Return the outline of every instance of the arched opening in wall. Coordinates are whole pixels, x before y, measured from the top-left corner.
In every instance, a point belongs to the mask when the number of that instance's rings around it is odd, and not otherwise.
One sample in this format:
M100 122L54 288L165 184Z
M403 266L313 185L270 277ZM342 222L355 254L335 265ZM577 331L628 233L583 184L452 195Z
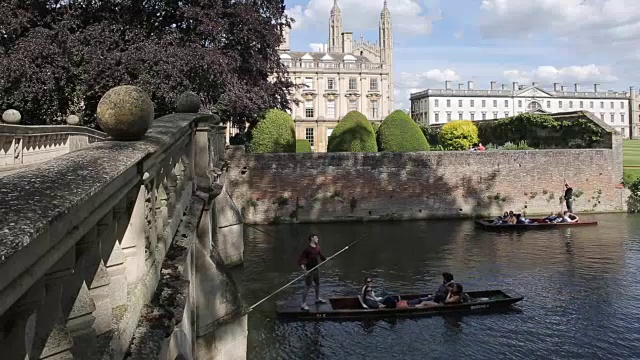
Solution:
M542 107L540 103L536 101L531 101L528 105L527 107L529 111L531 111L540 110Z
M363 51L360 51L360 56L363 56Z

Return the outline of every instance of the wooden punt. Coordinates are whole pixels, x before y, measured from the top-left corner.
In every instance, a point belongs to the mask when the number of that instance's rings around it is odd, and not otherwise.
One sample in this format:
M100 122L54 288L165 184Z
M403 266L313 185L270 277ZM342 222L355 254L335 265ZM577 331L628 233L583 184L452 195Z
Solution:
M472 313L508 309L513 304L522 300L523 296L511 290L486 290L484 291L474 291L465 293L469 296L469 301L460 304L442 305L431 307L417 307L393 308L370 309L364 308L358 296L329 298L325 304L309 304L309 310L302 310L298 301L281 301L277 303L277 316L284 318L302 320L349 319L356 319L380 317L400 317L438 315L453 313ZM400 300L410 300L429 296L429 294L409 294L400 296Z
M580 221L572 223L548 223L544 222L544 218L531 218L532 223L526 224L493 224L493 219L481 220L476 220L476 224L484 229L497 230L504 230L527 229L544 229L557 228L568 227L583 226L596 225L599 223L596 221Z

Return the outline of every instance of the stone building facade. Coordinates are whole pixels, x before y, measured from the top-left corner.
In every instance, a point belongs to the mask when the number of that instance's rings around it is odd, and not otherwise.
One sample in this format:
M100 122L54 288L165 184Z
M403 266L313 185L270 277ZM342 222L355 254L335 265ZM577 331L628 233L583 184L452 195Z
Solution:
M492 80L490 90L476 89L472 80L465 85L459 83L457 89L453 89L450 81L446 81L444 89L429 89L411 94L411 116L417 122L430 125L441 124L454 120L481 120L502 118L517 115L525 112L552 113L583 110L589 111L626 137L637 137L640 120L640 96L632 86L629 92L602 91L599 84L594 84L593 89L581 89L580 84L574 84L572 91L568 91L566 86L555 83L553 89L546 90L534 82L530 86L520 85L515 81L510 88L506 85L497 86L496 82Z
M394 94L392 69L393 63L393 46L391 16L385 0L380 16L379 39L375 44L362 38L354 40L352 32L342 32L342 16L336 0L330 12L329 31L329 43L323 46L323 51L298 52L290 50L290 33L288 28L284 35L284 40L280 47L280 58L287 68L289 79L297 85L291 96L291 114L296 124L296 138L309 140L314 152L326 152L328 138L337 124L349 111L356 110L362 112L370 121L380 121L393 110Z

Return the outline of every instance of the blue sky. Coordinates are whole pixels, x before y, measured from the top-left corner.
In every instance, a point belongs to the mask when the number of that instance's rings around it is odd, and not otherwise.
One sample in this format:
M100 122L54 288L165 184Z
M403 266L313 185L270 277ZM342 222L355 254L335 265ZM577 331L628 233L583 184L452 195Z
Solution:
M408 108L409 93L429 88L442 88L446 79L455 83L473 80L476 88L488 88L491 80L510 85L513 80L525 85L535 81L549 88L556 81L572 89L577 82L585 89L592 89L594 83L599 83L604 90L628 91L629 86L640 86L640 1L632 0L388 0L388 6L392 15L394 42L394 69L396 96L396 108ZM298 51L312 50L313 44L327 43L329 11L334 0L285 0L288 13L296 19L291 35L291 49ZM337 0L342 12L344 31L352 31L357 39L361 34L367 39L376 42L379 16L384 0Z

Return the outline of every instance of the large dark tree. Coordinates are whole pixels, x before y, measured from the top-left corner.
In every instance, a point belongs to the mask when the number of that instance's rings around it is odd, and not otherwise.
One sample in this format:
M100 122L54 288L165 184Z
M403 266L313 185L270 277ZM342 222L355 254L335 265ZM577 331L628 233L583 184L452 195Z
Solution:
M284 0L1 0L0 6L0 109L14 108L20 110L26 124L60 124L70 114L81 115L87 125L94 124L97 104L103 94L114 86L129 84L140 86L152 96L158 116L174 111L176 98L181 92L189 90L200 94L206 107L221 114L224 119L240 122L255 121L263 111L269 108L287 108L289 83L283 75L287 72L279 60L277 48L282 39L282 29L293 21L284 14Z

